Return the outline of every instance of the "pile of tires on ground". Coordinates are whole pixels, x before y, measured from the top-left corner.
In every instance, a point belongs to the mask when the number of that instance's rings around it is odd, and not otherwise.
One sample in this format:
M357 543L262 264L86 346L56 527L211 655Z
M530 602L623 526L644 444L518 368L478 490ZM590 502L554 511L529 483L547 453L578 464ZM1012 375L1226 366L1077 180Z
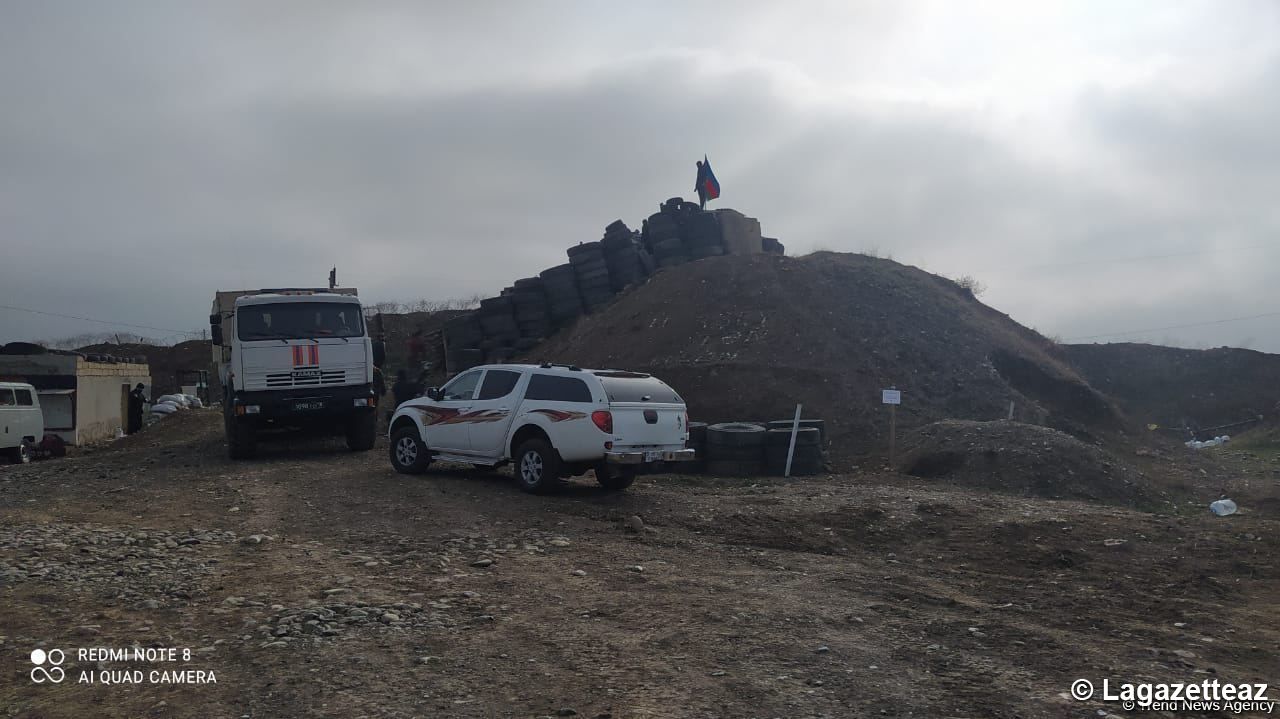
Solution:
M781 476L785 475L787 458L792 436L793 420L787 419L761 423L737 422L706 425L699 422L689 422L689 446L695 450L698 460L687 469L719 476L737 477L760 476ZM823 472L825 464L825 426L822 420L806 419L799 422L790 472L791 476L813 475Z
M581 243L567 250L569 262L543 271L538 276L520 279L496 297L482 300L478 311L449 320L443 327L448 372L455 373L480 364L504 362L532 348L556 330L573 323L579 316L600 311L620 292L643 281L657 269L726 253L716 213L701 210L700 206L677 197L660 204L660 211L646 219L642 231L632 231L620 219L608 225L601 241ZM765 252L783 253L783 246L775 240L763 238Z

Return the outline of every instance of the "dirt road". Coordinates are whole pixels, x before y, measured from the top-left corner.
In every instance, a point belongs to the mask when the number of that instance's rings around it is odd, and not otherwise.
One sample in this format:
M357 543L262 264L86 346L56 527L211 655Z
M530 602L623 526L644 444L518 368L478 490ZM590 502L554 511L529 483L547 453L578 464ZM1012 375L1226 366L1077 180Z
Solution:
M609 494L584 481L551 498L520 494L504 476L443 470L412 478L391 471L383 450L355 455L321 440L270 446L259 461L232 463L224 458L217 414L194 410L97 453L0 471L0 635L5 677L0 696L7 717L541 717L1090 717L1123 712L1115 702L1077 701L1067 695L1073 680L1273 682L1280 679L1280 576L1275 563L1280 514L1248 510L1232 517L1157 515L1093 504L1036 500L931 485L893 475L855 474L789 482L646 476L626 493ZM176 661L117 661L80 653L80 649L137 647L177 649ZM44 649L46 672L61 649L65 681L32 681L34 648Z

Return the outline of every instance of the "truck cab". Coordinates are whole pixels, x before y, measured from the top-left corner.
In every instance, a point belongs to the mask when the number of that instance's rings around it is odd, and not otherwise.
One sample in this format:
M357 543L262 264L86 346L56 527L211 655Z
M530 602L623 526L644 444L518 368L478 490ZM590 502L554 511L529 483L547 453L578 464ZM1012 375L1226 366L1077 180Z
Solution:
M223 388L224 421L231 458L243 458L253 454L259 437L270 430L300 430L345 435L351 450L371 450L376 438L375 346L366 330L361 304L354 291L280 289L245 292L219 292L210 319L213 332L214 366Z

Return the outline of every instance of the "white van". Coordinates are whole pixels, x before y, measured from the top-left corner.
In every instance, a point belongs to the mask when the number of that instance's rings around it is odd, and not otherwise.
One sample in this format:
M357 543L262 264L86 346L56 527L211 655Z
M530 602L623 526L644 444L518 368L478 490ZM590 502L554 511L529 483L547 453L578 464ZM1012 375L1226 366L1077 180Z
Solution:
M44 420L37 393L32 385L24 383L0 382L0 456L7 456L15 463L26 463L30 461L35 447L44 436Z

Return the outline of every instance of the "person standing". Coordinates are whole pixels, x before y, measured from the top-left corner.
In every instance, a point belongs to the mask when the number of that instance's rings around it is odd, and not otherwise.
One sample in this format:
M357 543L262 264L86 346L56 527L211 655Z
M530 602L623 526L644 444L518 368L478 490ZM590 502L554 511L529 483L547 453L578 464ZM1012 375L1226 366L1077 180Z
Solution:
M407 342L408 356L408 361L409 367L418 368L425 358L426 348L425 340L422 329L418 328L412 334Z
M138 383L128 396L127 427L127 434L133 434L141 430L144 405L148 401L144 394L144 384Z
M708 159L704 154L704 161L697 161L697 173L695 183L695 190L698 194L701 209L705 210L707 201L713 199L717 199L720 195L720 185L712 170Z
M417 383L410 381L406 370L402 369L397 371L396 380L392 387L392 391L396 407L402 404L421 395L421 386Z

